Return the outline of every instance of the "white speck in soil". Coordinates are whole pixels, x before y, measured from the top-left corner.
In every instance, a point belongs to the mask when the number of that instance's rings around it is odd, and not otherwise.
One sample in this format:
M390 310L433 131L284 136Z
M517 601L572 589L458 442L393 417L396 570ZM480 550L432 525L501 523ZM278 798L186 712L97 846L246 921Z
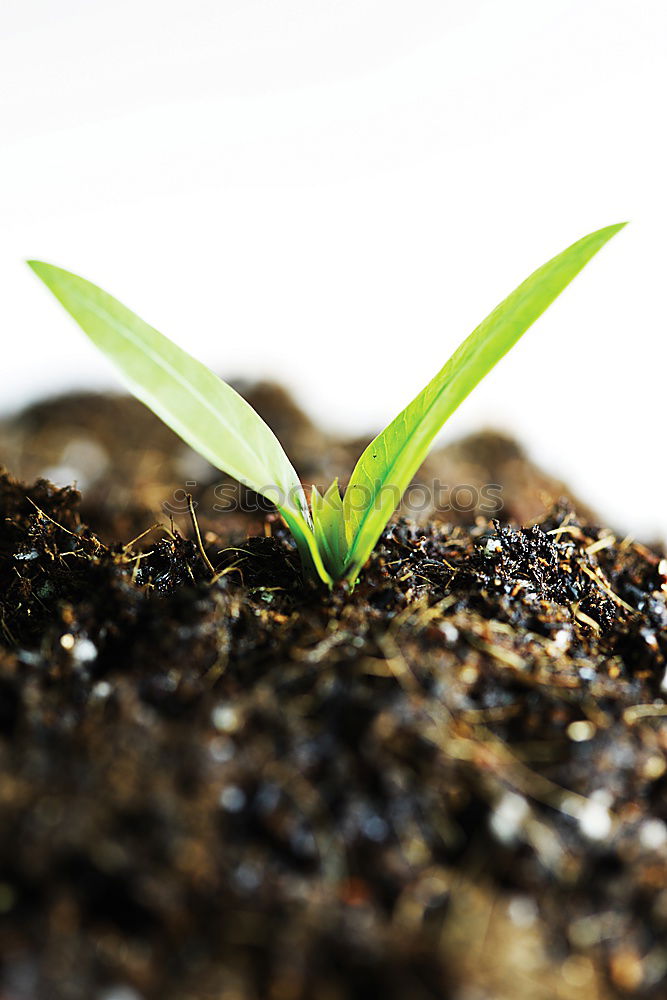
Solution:
M237 712L233 708L226 706L216 706L211 713L211 721L214 727L221 732L231 733L238 729L239 723L239 717Z
M70 470L70 475L66 482L76 480L79 489L85 489L101 477L107 469L110 463L110 459L106 450L96 441L86 437L71 439L63 450L59 468L64 471Z
M87 638L77 638L71 649L73 661L78 664L82 665L94 661L97 657L97 649L92 641Z
M641 824L639 832L639 838L643 847L648 850L657 850L662 847L667 843L667 826L662 820L653 818L645 821Z
M388 827L386 822L378 815L372 815L365 819L362 824L362 831L367 838L378 843L386 839L388 832Z
M239 887L247 892L251 892L258 888L261 882L261 878L256 868L252 865L244 862L238 866L234 874L235 880Z
M231 785L224 788L220 795L219 802L224 810L231 813L238 813L244 808L246 801L246 794L237 786Z
M501 798L490 819L490 827L495 836L504 843L511 843L516 840L524 822L529 815L530 807L524 797L512 792L507 792Z
M498 554L502 552L503 548L501 541L496 538L488 538L483 550L485 555L489 557Z
M537 919L538 913L537 907L534 901L530 898L526 896L515 896L510 901L508 905L508 914L513 924L520 928L527 928L533 925Z
M612 801L608 791L599 790L592 793L583 807L579 816L579 825L582 833L590 840L605 840L609 835L612 828L612 818L608 809Z
M584 742L592 739L596 732L596 728L594 724L588 721L582 720L571 722L567 729L567 734L570 740L574 742Z
M552 643L555 648L561 651L567 649L570 644L572 636L569 630L561 628L555 633L552 639Z
M457 628L449 622L445 621L440 624L439 628L445 639L452 646L457 640L459 636L459 633Z
M99 681L92 687L92 695L95 697L103 700L110 696L112 692L112 687L110 683L106 681Z

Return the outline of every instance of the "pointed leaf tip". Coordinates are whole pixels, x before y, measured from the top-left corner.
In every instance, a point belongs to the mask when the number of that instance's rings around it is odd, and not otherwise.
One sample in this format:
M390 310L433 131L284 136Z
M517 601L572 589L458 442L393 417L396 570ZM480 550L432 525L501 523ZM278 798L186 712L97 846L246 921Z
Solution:
M507 352L600 249L628 223L622 222L589 233L535 271L502 302L489 315L458 348L442 369L415 398L368 446L355 466L343 502L343 514L349 548L346 557L346 575L353 583L367 559L415 473L426 456L433 439L446 420L479 382Z
M204 365L140 318L123 304L94 284L64 269L36 260L28 260L28 265L61 303L96 347L114 364L127 388L188 444L211 463L277 505L297 543L304 565L324 582L330 585L332 579L324 568L310 523L310 517L300 481L276 436L245 399Z

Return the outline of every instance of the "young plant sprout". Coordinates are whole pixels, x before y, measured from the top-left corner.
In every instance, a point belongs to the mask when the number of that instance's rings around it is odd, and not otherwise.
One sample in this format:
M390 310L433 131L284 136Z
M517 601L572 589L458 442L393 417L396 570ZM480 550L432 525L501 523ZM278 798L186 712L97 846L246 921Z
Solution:
M368 446L357 463L342 498L336 479L322 496L313 486L310 511L300 480L274 433L235 389L100 288L63 269L35 260L28 262L97 347L115 363L126 386L186 442L212 464L275 504L294 538L306 573L330 586L343 578L353 585L441 427L457 407L606 242L624 227L625 223L605 227L586 236L534 272L475 329L429 383Z

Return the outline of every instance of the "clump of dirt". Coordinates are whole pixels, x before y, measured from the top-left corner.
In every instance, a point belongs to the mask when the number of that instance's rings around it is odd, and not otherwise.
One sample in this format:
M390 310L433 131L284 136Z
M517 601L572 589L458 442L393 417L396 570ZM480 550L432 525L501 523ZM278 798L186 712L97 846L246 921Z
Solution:
M80 494L41 480L25 486L4 474L0 485L0 994L11 1000L197 1000L207 997L229 1000L467 1000L471 997L516 1000L612 996L663 997L667 988L667 684L667 562L662 552L616 536L563 501L529 527L473 515L457 524L397 519L387 528L354 592L323 592L303 582L292 542L274 515L230 518L211 515L200 495L206 560L185 520L154 528L140 538L108 537L114 526L129 527L147 503L139 489L132 519L104 500L104 478L82 520ZM516 490L504 499L518 509L545 484L514 448ZM466 461L483 475L486 440ZM150 530L155 511L135 530Z

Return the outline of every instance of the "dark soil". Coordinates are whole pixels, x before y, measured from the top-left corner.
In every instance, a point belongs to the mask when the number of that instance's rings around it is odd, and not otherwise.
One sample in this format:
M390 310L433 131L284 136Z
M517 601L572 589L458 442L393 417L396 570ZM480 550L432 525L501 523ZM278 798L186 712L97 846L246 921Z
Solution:
M512 442L495 435L479 435L434 456L422 474L454 482L503 484L503 520L486 520L477 509L450 512L450 527L423 511L421 524L399 518L387 529L355 591L321 592L303 583L291 540L274 515L215 515L210 500L216 478L128 400L80 397L35 407L4 425L0 437L11 468L27 478L78 462L85 495L40 480L26 486L5 475L0 484L0 999L13 1000L533 1000L667 996L667 706L664 700L667 645L667 562L662 554L600 527L585 508L557 498L564 488L530 464ZM326 437L278 397L278 410L291 416L279 431L304 478L320 483L350 465L353 446ZM194 493L214 582L185 515L165 519L160 503L195 478ZM262 386L255 394L270 412L276 396ZM164 525L131 542L159 518Z

